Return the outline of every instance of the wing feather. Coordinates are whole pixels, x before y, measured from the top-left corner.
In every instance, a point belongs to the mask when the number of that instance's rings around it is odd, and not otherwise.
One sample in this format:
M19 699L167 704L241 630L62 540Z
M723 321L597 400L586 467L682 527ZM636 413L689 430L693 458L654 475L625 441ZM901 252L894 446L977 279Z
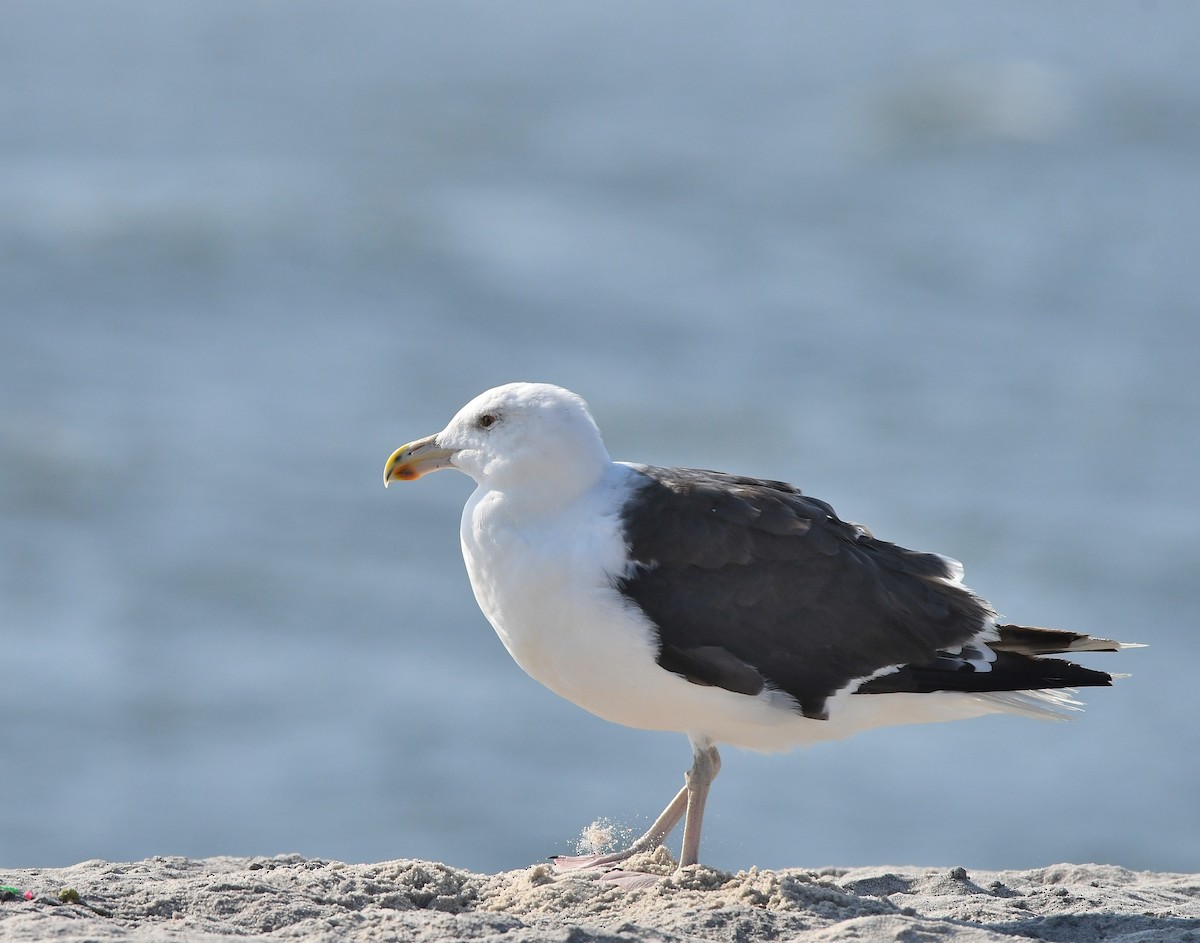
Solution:
M793 697L806 717L823 718L830 695L887 667L935 660L938 650L964 644L991 625L994 615L988 604L956 582L961 572L944 556L912 551L877 539L864 528L838 519L831 506L785 483L702 470L635 466L641 480L621 513L631 556L635 562L616 585L649 616L660 634L660 665L695 681L750 693L756 675Z

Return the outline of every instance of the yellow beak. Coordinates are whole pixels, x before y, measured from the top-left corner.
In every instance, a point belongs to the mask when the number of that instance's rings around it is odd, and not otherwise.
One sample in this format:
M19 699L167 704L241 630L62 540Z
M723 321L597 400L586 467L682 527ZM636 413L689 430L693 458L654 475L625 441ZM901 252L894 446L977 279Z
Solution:
M404 445L391 454L385 466L384 479L385 488L393 480L412 481L429 472L452 467L451 460L456 451L444 448L437 444L435 434Z

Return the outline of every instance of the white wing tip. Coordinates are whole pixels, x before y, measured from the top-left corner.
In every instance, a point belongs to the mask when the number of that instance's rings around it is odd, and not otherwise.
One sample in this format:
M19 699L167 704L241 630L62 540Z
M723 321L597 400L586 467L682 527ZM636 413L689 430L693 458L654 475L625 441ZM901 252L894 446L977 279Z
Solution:
M1115 640L1088 636L1084 636L1067 647L1066 652L1091 652L1102 651L1106 652L1149 647L1143 643L1120 642Z

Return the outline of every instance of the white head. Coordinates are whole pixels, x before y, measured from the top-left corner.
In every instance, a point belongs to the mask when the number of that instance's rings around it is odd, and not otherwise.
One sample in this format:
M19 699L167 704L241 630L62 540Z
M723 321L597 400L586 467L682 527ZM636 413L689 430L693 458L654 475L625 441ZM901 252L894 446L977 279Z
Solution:
M385 485L394 480L413 480L426 473L452 467L472 477L481 487L512 492L524 490L544 496L545 501L568 500L591 487L607 470L612 463L584 400L569 390L545 383L512 383L483 392L461 409L440 433L406 444L392 454L385 467Z

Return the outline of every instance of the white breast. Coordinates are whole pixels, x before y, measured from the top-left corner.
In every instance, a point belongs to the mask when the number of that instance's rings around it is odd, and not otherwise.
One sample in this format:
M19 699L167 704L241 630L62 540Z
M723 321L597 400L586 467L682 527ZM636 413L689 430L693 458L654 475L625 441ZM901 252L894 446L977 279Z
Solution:
M655 664L656 644L644 621L637 620L612 583L625 567L626 549L620 526L618 480L626 471L615 465L613 474L565 508L556 508L553 513L526 513L508 493L477 489L464 510L461 528L462 550L476 599L512 657L529 675L561 695L603 716L605 703L616 698L607 674L634 663Z

